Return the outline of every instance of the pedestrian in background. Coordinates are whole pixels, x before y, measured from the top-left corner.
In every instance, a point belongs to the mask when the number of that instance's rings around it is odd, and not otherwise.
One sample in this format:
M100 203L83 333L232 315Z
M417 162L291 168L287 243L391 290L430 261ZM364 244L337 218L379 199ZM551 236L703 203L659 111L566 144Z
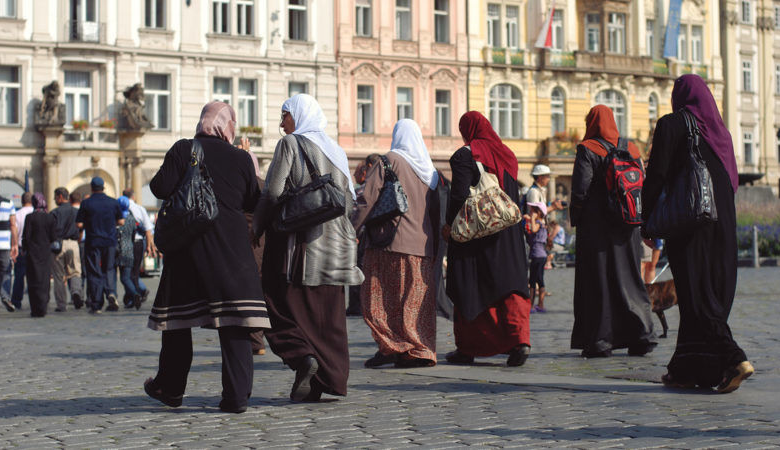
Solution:
M140 290L141 302L145 302L148 298L149 292L140 277L141 270L145 256L157 257L157 250L154 243L153 234L154 226L145 207L135 202L133 189L128 188L123 191L123 196L127 197L129 201L129 211L136 219L138 226L134 229L133 240L133 261L131 269L131 277L134 284ZM133 298L125 298L125 305L133 305Z
M516 204L520 202L517 178L518 166L517 157L500 139L487 119L480 112L472 111L461 116L459 128L465 145L455 152L450 159L452 182L443 235L448 240L447 273L447 293L454 303L454 327L456 350L447 354L446 358L449 363L472 364L475 358L508 353L507 366L521 366L530 355L530 339L529 318L531 303L529 299L527 263L523 233L519 224L485 237L462 243L449 239L451 225L468 197L471 187L477 185L481 176L476 162L480 162L487 172L496 175L502 189Z
M714 222L701 225L692 232L666 240L667 254L674 279L680 313L680 322L676 347L662 380L665 385L679 387L716 387L718 392L727 393L737 389L743 381L755 372L744 351L735 342L727 322L734 298L737 280L737 253L735 195L738 185L738 176L731 135L724 125L715 101L706 83L697 75L684 75L676 80L672 92L673 112L659 119L653 137L653 148L642 193L643 216L646 221L650 218L663 188L672 184L680 167L684 167L688 152L688 131L682 109L686 109L694 117L701 134L698 147L711 177L718 220Z
M44 317L47 312L47 307L49 300L52 257L52 249L51 244L57 239L55 218L47 212L46 200L42 193L36 192L33 196L32 203L34 210L26 219L22 243L26 256L26 274L31 312L31 317Z
M564 229L556 219L550 219L547 221L548 231L548 243L547 247L548 251L548 256L544 269L553 269L554 267L552 263L556 254L559 253L565 252L566 238L566 233Z
M653 239L651 240L645 240L643 247L642 266L644 283L648 284L652 283L656 277L656 267L658 263L663 246L663 240L659 239Z
M73 304L76 309L80 309L83 305L81 270L81 261L78 242L80 231L76 225L76 218L78 210L69 203L69 194L67 189L62 186L54 190L55 201L58 206L50 214L55 218L56 226L56 238L60 240L62 249L59 253L52 254L52 267L56 307L55 311L62 312L67 309L67 294L66 285L68 286Z
M145 380L144 389L149 396L173 407L181 406L193 357L192 327L217 328L222 356L222 399L218 405L223 412L240 413L246 411L253 384L253 358L251 348L250 333L253 329L269 327L263 293L251 249L245 213L253 211L260 194L251 158L247 152L234 147L236 116L232 107L225 102L213 101L203 107L194 140L184 139L177 141L168 151L161 167L150 182L151 191L159 199L166 199L175 193L192 160L193 146L196 139L202 148L202 165L206 167L210 176L219 211L213 226L197 237L182 250L165 252L163 270L147 327L163 332L157 376Z
M266 186L256 212L256 234L266 231L262 278L272 328L265 334L271 349L296 373L290 395L292 401L318 401L323 393L346 396L349 371L349 359L346 324L345 288L363 283L363 275L357 267L357 245L355 232L349 220L355 196L346 155L341 147L325 133L327 120L317 101L307 94L298 94L284 101L280 126L286 135L277 144L266 178ZM311 183L311 177L301 156L303 153L321 175L330 174L335 185L345 193L346 207L344 215L297 233L276 232L270 225L278 218L280 197L285 191Z
M21 244L23 230L26 217L35 209L32 206L32 192L24 192L21 197L22 207L17 210L15 215L18 239L18 255L13 265L13 286L11 294L11 301L16 309L20 309L22 305L22 301L25 291L25 278L26 258Z
M82 299L87 298L88 293L86 271L85 231L82 229L79 230L79 238L78 242L80 258L82 293ZM69 202L77 211L80 207L82 199L82 195L77 192L71 192L69 196Z
M408 199L408 211L393 220L392 226L382 226L383 230L394 234L388 245L376 246L368 239L363 269L366 277L361 290L363 316L379 348L375 355L365 362L365 366L373 368L392 363L397 367L428 367L436 365L436 281L434 277L434 259L438 250L439 200L437 192L438 174L434 167L417 123L409 119L401 119L394 127L390 153L386 154L384 162L373 166L367 176L364 193L365 204L361 205L353 223L356 229L361 228L378 200L386 179L385 161L397 177Z
M120 205L125 223L117 227L117 249L116 260L119 270L120 279L125 291L123 302L126 308L131 308L140 309L142 298L142 290L133 279L131 274L133 269L134 261L134 236L139 223L130 210L130 199L123 195L117 199Z
M524 194L525 198L523 203L526 205L531 202L538 203L543 203L548 206L548 214L558 210L564 209L561 201L557 199L552 202L548 202L547 197L547 188L551 179L551 171L548 165L538 164L533 167L531 174L534 180L532 184ZM527 213L527 209L523 213Z
M530 245L529 262L529 295L532 305L537 292L539 299L536 306L532 306L531 313L537 312L546 313L544 302L545 297L544 268L547 258L546 248L548 235L545 221L547 210L545 203L541 202L530 202L527 204L528 214L523 215L524 221L524 230L528 241Z
M581 349L584 357L610 357L613 350L627 347L629 355L640 356L652 351L656 343L653 328L649 299L641 274L640 261L642 244L638 227L627 225L614 219L608 209L606 178L606 158L609 151L595 138L601 138L614 146L618 145L619 134L611 109L604 105L595 105L587 115L584 139L578 147L572 177L570 222L576 229L576 255L574 297L574 324L571 340L571 349ZM628 150L634 159L640 156L633 143L628 142Z
M11 301L10 292L6 292L6 278L10 276L10 267L17 258L19 250L18 248L19 242L17 232L16 218L15 213L16 211L12 201L0 196L0 300L6 308L8 312L13 312L17 309Z
M108 196L104 193L104 180L100 177L93 177L90 184L92 193L79 207L76 220L78 227L85 230L86 235L85 239L86 267L88 286L89 312L93 314L101 313L104 302L104 294L108 301L107 311L118 311L119 308L115 291L116 277L116 265L117 226L123 224L124 220L120 206L116 199ZM114 278L112 287L111 278Z

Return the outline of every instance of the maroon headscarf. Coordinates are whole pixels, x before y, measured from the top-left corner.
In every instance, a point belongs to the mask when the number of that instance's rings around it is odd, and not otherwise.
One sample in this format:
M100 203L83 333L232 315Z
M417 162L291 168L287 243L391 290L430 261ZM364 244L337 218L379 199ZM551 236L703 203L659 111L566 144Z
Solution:
M735 193L738 187L738 175L731 134L727 129L723 121L711 92L702 78L694 73L680 76L675 82L672 93L672 107L675 112L685 107L695 118L702 136L716 154L726 170L730 178Z
M35 211L40 211L47 212L47 203L44 195L40 192L35 192L32 199L32 205Z
M606 157L608 153L607 149L599 142L593 138L599 137L617 147L619 136L619 131L615 122L613 113L611 109L605 105L600 104L595 106L591 109L586 117L586 131L581 144L585 147L602 157ZM639 158L640 154L637 148L632 142L628 142L628 150L633 158Z
M483 164L489 171L497 176L499 183L503 189L503 174L505 170L513 179L517 179L518 166L517 157L501 140L486 117L479 112L471 111L464 114L459 121L459 129L465 143L471 147L473 158Z
M206 104L202 110L199 122L196 128L196 135L217 137L222 139L233 145L235 136L236 116L235 112L230 105L221 101L213 101Z

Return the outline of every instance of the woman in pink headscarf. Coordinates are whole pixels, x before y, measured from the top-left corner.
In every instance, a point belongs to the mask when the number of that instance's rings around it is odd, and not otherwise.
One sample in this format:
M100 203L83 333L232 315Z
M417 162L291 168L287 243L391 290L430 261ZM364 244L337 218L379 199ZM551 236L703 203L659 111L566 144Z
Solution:
M203 155L203 163L211 176L219 210L215 225L183 251L165 253L163 270L156 298L148 322L149 328L162 331L162 345L157 376L146 381L144 387L147 394L169 406L181 405L192 357L191 327L218 328L222 354L222 400L219 405L222 411L239 413L245 411L252 388L253 366L250 331L270 327L257 268L251 248L245 213L253 212L260 195L255 169L249 153L232 145L235 135L235 112L227 103L211 101L203 109L194 140L183 139L175 143L167 153L161 167L150 183L151 192L159 199L166 199L174 193L190 162L194 144L199 142Z

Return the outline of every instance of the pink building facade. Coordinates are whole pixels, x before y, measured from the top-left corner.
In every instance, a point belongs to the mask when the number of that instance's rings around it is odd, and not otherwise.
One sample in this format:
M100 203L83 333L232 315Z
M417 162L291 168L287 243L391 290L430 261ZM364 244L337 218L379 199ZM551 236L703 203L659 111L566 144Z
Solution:
M336 52L339 69L338 78L339 143L346 151L353 165L369 154L375 152L383 154L390 150L393 127L400 118L411 118L419 124L430 153L437 167L447 170L449 157L462 143L457 124L467 105L468 49L465 14L466 0L336 0Z

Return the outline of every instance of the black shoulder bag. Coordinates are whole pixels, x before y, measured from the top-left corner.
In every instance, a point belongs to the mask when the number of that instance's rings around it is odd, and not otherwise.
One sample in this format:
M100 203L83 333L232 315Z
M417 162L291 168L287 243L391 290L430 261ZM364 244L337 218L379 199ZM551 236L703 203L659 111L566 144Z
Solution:
M385 248L393 242L397 229L397 223L394 223L394 219L408 211L408 199L398 178L385 155L381 156L384 172L384 183L377 200L367 218L365 224L370 245L375 248Z
M685 235L703 224L716 222L718 218L711 177L699 149L700 132L695 119L691 113L682 108L681 112L686 122L688 137L688 150L683 167L665 184L654 209L644 226L644 236L652 238L672 238Z
M179 185L172 195L163 202L155 224L154 241L156 246L164 253L177 251L185 248L201 235L211 228L215 222L219 212L217 202L213 188L213 182L203 161L204 156L201 144L197 139L193 139L190 164L187 168Z
M289 233L303 231L341 216L345 216L346 208L345 193L335 183L330 173L322 176L302 149L302 139L299 135L295 135L301 160L305 165L311 177L311 182L303 186L287 188L279 198L280 209L277 219L274 223L275 230L280 232Z

